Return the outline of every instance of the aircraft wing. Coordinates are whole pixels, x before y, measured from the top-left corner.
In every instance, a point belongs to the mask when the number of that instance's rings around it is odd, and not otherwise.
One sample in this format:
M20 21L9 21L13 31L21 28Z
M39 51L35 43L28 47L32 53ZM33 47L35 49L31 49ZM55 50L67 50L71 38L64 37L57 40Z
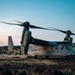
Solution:
M34 38L33 38L30 44L38 45L45 46L54 46L59 45L55 42L47 41Z
M69 44L69 42L63 41L54 41L58 44Z
M39 39L33 38L33 39L30 44L38 45L45 46L56 46L60 44L69 44L69 42L61 41L48 41Z

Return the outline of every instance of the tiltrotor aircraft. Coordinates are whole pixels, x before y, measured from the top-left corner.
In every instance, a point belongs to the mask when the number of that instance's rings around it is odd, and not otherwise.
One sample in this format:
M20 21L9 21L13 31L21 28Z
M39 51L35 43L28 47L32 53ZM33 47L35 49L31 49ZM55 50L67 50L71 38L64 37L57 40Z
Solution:
M28 22L23 22L23 23L19 21L15 21L19 23L18 24L14 23L2 22L1 20L1 23L12 25L16 25L21 26L24 28L23 30L21 42L21 45L24 49L24 54L27 54L35 56L35 57L40 56L45 56L49 58L50 57L63 57L74 56L75 54L75 50L73 50L72 46L72 42L73 38L69 36L71 35L75 35L75 34L70 31L71 30L65 31L58 29L50 27L51 28L45 28L33 25L32 25L27 21ZM59 31L66 34L66 38L65 36L64 41L58 41L56 42L55 40L55 42L43 40L32 37L32 32L29 30L30 28L37 29L51 30L55 31Z

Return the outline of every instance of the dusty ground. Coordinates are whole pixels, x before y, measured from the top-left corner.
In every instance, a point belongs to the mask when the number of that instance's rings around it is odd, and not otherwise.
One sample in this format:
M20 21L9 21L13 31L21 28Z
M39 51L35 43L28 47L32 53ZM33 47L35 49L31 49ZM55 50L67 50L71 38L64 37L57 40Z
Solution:
M7 55L2 56L4 55L1 55L0 62L0 75L75 75L75 59L40 59L28 58L24 58L24 56L22 56L22 59L20 55L20 59L18 55L16 59L14 55L12 56L14 57L10 56L9 59ZM3 56L3 60L2 58Z

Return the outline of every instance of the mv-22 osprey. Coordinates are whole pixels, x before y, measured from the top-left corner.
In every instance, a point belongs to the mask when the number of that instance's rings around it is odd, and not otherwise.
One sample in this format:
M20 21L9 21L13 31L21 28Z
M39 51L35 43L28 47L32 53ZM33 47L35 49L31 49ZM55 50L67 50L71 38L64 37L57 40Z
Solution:
M54 58L57 57L59 58L62 57L74 56L75 54L75 50L73 50L72 46L72 42L73 38L69 36L71 35L75 35L75 34L70 31L71 30L65 31L58 29L50 27L51 28L45 28L33 25L32 25L27 21L28 22L23 22L23 23L19 21L15 21L19 23L18 24L14 23L2 22L1 23L12 25L16 25L21 26L24 28L23 30L21 42L21 45L24 49L24 54L29 54L29 55L37 57L38 56L44 56L48 58L51 57L53 58L54 56ZM56 41L58 42L54 41L56 42L52 41L48 41L39 39L32 37L32 33L29 29L31 28L36 29L41 29L50 30L59 31L66 34L66 38L65 36L64 41Z

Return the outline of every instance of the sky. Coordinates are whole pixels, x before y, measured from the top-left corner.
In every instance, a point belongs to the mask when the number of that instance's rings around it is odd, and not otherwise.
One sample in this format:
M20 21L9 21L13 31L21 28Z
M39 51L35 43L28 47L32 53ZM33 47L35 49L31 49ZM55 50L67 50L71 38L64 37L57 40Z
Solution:
M74 33L75 33L75 0L0 0L0 21L10 22L15 23L17 23L13 21L16 20L23 22L29 21L31 25L32 24L38 26L49 28L49 27L53 27L58 29L65 30L65 31L70 30ZM21 36L23 28L18 26L8 25L0 23L0 45L7 45L8 43L8 36L12 36L13 40L15 45L20 44L21 38ZM32 31L32 35L33 37L45 40L52 41L63 41L63 40L65 36L65 34L61 33L61 32L44 30L32 29L29 30ZM75 36L71 36L73 37L73 42L75 42Z

